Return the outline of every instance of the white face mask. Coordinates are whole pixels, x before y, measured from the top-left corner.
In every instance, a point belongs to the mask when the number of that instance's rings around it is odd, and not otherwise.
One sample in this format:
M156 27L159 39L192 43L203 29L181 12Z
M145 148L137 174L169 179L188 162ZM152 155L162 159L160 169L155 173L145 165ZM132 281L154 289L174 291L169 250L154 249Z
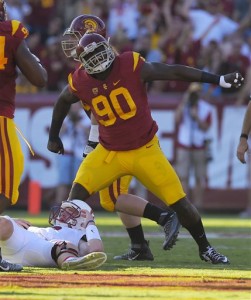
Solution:
M115 58L115 54L113 50L110 46L108 42L102 42L96 43L94 42L85 47L83 52L79 55L79 59L88 74L92 74L99 73L103 72L110 67ZM96 51L99 50L101 51Z

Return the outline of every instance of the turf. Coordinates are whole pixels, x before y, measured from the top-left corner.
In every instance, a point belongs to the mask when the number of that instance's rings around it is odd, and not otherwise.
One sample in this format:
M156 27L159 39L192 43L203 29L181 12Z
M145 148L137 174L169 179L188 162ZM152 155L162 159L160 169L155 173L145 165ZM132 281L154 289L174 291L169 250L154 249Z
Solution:
M143 225L147 239L150 240L150 246L154 256L154 261L147 262L133 261L113 261L113 256L127 251L129 244L129 240L116 214L97 212L95 216L105 247L108 258L107 262L98 270L92 271L64 272L57 269L26 268L20 273L0 273L1 282L0 287L0 299L44 299L49 300L60 299L115 299L119 300L126 299L142 299L146 300L155 299L194 300L199 299L230 300L251 300L251 259L250 220L244 219L239 219L234 215L204 215L203 220L209 240L216 249L229 257L231 263L227 265L214 265L200 261L197 246L185 229L181 230L178 242L172 250L168 251L162 250L163 234L161 229L153 221L143 220ZM36 226L47 226L48 222L47 214L43 213L38 216L33 216L17 211L12 211L5 213L12 216L25 218L31 221Z

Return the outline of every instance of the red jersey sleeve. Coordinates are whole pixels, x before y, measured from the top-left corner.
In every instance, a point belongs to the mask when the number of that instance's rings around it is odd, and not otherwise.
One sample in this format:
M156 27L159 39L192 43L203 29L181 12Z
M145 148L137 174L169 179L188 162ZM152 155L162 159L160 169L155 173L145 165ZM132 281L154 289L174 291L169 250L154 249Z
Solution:
M28 35L28 30L23 26L21 22L14 20L10 20L8 21L0 22L0 36L1 40L0 63L0 91L1 89L0 98L0 115L12 118L14 117L15 105L16 84L15 81L17 76L15 54L19 46L22 42Z
M28 29L20 22L16 20L12 20L11 22L12 26L12 35L18 38L22 39L26 39L28 37L29 33Z

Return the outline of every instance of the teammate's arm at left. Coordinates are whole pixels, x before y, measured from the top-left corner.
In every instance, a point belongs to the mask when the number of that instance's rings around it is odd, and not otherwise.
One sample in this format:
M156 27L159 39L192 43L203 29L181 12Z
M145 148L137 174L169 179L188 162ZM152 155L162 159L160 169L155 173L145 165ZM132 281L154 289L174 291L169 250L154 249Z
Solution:
M16 63L20 70L27 79L34 85L38 87L43 87L46 85L47 79L47 71L43 67L37 60L33 54L32 54L27 46L25 41L23 40L18 47L18 48L15 55Z

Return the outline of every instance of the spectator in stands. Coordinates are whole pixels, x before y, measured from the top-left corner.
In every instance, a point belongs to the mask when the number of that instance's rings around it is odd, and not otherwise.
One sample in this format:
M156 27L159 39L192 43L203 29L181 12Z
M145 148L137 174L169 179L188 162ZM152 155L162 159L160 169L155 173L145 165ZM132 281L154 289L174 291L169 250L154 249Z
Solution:
M218 73L219 67L221 63L222 59L222 51L218 43L217 42L212 40L209 44L201 49L200 56L198 60L198 63L199 67L205 71L209 72ZM221 88L215 85L206 83L202 83L202 90L203 98L209 101L214 97L219 97L221 94Z
M238 13L239 11L239 22L240 22L238 30L243 32L244 31L250 29L251 19L251 6L250 1L246 0L235 0L237 9L236 10Z
M156 62L163 62L164 60L163 52L158 49L153 49L151 45L151 34L148 32L146 28L144 29L140 35L140 36L137 40L134 46L134 51L140 53L142 57L144 57L147 61ZM153 82L149 83L149 88L154 91L157 92L159 91L161 86L159 81L155 81L157 82Z
M111 35L115 35L117 30L120 29L124 31L129 40L134 41L138 38L138 23L139 13L137 7L137 2L136 0L124 1L120 0L116 0L114 1L110 1L110 10L109 15L107 21L108 36Z
M176 38L175 43L175 64L187 65L191 67L197 67L197 60L199 56L201 48L201 39L195 40L193 38L193 29L192 25L189 21L183 22L183 23L182 29L180 33ZM178 81L174 83L169 81L165 85L164 91L172 92L170 91L182 92L186 90L189 86L189 82L182 82Z
M8 0L6 4L7 4L8 18L9 19L15 20L19 20L20 22L24 22L26 16L31 13L31 8L27 1L13 0Z
M184 22L180 17L174 17L170 20L171 17L168 14L168 21L166 18L167 28L167 29L163 36L160 38L159 42L159 46L162 51L165 58L166 63L170 64L174 64L175 62L176 48L176 44L177 36L180 36L183 28Z
M206 183L207 171L206 147L205 142L208 137L207 133L211 125L212 113L212 108L210 104L200 98L200 94L201 86L196 83L191 83L186 93L185 93L182 101L178 106L176 110L175 120L178 127L177 136L176 169L186 193L189 193L190 189L190 181L192 172L194 172L195 182L192 199L195 206L201 211L203 210L203 201L204 191Z
M194 28L194 38L197 39L204 33L207 28L211 26L210 31L207 35L202 42L203 46L206 46L212 39L220 43L226 35L230 35L234 33L238 28L238 23L233 20L224 14L222 7L222 1L214 0L209 0L207 1L203 1L204 9L195 9L190 7L188 11L188 15L193 24Z
M118 0L101 1L101 0L90 1L76 0L56 0L48 1L32 0L27 0L21 3L25 4L31 11L29 15L24 16L31 35L35 31L40 33L41 37L40 47L46 44L47 39L52 36L57 37L61 37L60 27L64 28L74 17L80 13L88 13L97 15L107 22L109 28L108 34L111 38L113 45L121 52L134 50L141 38L141 32L145 30L149 31L151 42L151 50L158 50L158 42L160 49L166 57L165 62L172 64L177 63L200 66L197 57L201 56L205 47L209 47L213 52L213 47L208 46L212 42L216 43L220 47L226 36L232 35L236 31L240 32L243 38L247 37L251 17L250 16L251 4L246 0L221 0L223 1L212 0L204 1L200 0L194 1L190 0L182 1L171 0L167 1L131 0L124 1ZM166 92L181 91L176 82L170 83L168 87L159 85L158 89ZM200 49L194 50L194 43L196 44L199 39L201 43ZM248 47L242 48L242 54L247 55ZM193 24L189 30L185 24ZM218 95L219 90L214 91L213 96ZM180 61L177 57L183 57L184 61ZM201 39L207 31L205 38ZM56 57L51 60L58 61ZM176 42L182 47L177 47ZM65 84L66 78L62 78ZM192 36L192 47L191 44L191 34ZM21 14L19 18L24 18ZM20 87L18 91L23 91ZM10 3L17 1L11 0ZM199 52L198 56L194 54ZM47 90L51 91L51 87Z
M56 16L57 8L60 5L62 5L62 1L56 0L47 1L35 0L28 0L28 3L31 8L30 14L27 15L25 19L25 23L28 24L28 29L30 33L37 32L37 31L41 33L43 43L47 38L47 27L50 21Z
M133 41L129 39L124 29L120 27L121 28L118 28L114 34L110 39L111 43L119 53L122 53L128 51L132 51L133 49Z
M41 57L41 60L46 69L48 74L48 78L47 89L49 91L58 91L64 84L67 79L68 70L67 70L64 57L61 48L61 46L59 38L55 37L50 37L46 42L45 53L43 57Z
M239 35L235 36L235 34L232 38L230 42L230 51L229 55L226 56L222 62L219 67L218 73L225 73L232 72L237 69L246 77L247 71L249 67L250 63L249 57L246 56L242 54L242 51L243 39L239 37ZM232 93L236 91L232 89L231 89L227 92L223 89L222 88L222 93ZM223 51L224 53L224 48Z
M55 17L51 19L47 25L47 36L46 40L47 40L51 37L61 37L62 32L64 28L64 26L62 18L55 16Z

